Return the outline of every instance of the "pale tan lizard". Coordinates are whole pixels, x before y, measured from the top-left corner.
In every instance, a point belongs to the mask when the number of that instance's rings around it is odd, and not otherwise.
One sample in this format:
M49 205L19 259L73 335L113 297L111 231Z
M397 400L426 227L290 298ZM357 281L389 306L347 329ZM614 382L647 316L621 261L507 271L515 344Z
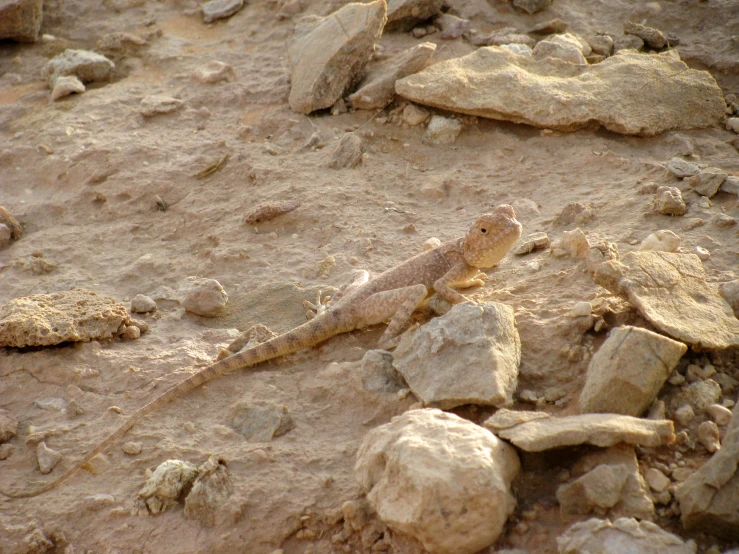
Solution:
M379 347L390 348L408 324L410 317L432 290L453 304L464 302L467 298L450 287L465 288L483 285L479 269L492 267L500 261L521 235L522 228L511 205L500 205L491 213L480 216L462 238L448 242L412 258L370 280L365 272L342 290L326 305L322 305L320 299L314 319L284 334L215 362L174 386L135 412L113 433L57 479L32 492L22 493L1 493L12 498L29 498L48 491L69 478L101 452L120 439L145 416L218 376L268 360L293 353L318 344L333 336L389 320L388 326L379 340Z

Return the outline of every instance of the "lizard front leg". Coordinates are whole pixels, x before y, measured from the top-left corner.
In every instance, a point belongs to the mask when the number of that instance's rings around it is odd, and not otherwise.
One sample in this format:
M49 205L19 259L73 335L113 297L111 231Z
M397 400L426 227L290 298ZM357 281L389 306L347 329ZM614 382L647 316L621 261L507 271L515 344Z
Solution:
M452 289L452 285L462 288L468 288L474 286L480 286L484 284L480 276L478 268L472 267L464 261L460 261L449 269L447 273L434 282L433 287L436 292L446 300L453 304L458 304L470 300L460 293Z
M392 348L397 345L397 340L402 331L408 326L410 317L427 296L428 290L422 283L412 286L375 293L364 300L356 309L356 317L363 322L363 326L381 323L390 319L388 326L378 342L379 348L386 349Z

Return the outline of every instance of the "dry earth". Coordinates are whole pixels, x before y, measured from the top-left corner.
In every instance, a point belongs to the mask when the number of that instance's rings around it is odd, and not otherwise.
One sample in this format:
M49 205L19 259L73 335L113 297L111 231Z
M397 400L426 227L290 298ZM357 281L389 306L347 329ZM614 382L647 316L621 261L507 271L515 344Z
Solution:
M47 0L42 30L57 40L39 44L0 43L0 202L23 224L23 237L0 252L0 304L19 296L84 287L124 300L176 285L190 275L217 279L231 296L230 311L213 320L187 314L176 302L162 302L139 341L112 340L38 349L0 350L0 404L21 422L12 457L0 462L2 488L27 489L40 480L33 449L22 444L29 433L45 433L66 468L111 432L125 415L214 358L239 329L261 322L279 333L304 321L301 298L314 298L316 287L339 286L357 266L378 273L421 251L425 239L459 237L477 214L503 202L513 204L526 234L541 230L554 239L578 224L558 225L555 220L569 202L591 205L596 217L581 226L592 242L608 240L627 253L654 230L669 229L680 235L685 251L701 245L712 253L704 264L710 283L739 279L738 229L713 224L720 213L739 218L738 197L720 192L706 209L691 195L685 217L650 214L651 196L639 193L646 183L675 184L661 164L681 154L739 175L736 135L720 127L637 138L596 130L548 133L528 126L464 117L464 131L453 145L425 145L423 128L376 123L375 112L300 115L290 111L286 45L294 30L293 19L278 19L279 1L252 1L230 19L204 24L194 1ZM82 472L49 493L26 500L0 499L0 552L204 552L297 553L364 550L359 532L348 538L349 550L330 541L342 528L340 506L359 494L353 471L356 452L366 432L408 409L416 399L365 391L357 372L363 354L375 347L381 328L336 337L320 347L218 379L147 418L125 437L143 446L140 456L125 455L118 444L107 452L107 467ZM574 328L568 315L574 303L602 295L583 262L538 251L528 256L508 256L471 295L477 300L499 300L515 308L523 355L519 387L556 400L544 409L557 414L575 413L585 367L606 334ZM560 0L532 17L499 0L448 0L452 13L471 19L483 32L509 24L523 30L553 17L564 19L575 33L621 32L624 19L643 21L680 37L679 53L692 68L710 70L725 94L739 94L739 10L733 1L585 2ZM172 457L202 464L214 452L226 459L235 490L213 529L184 518L181 505L153 518L129 514L147 470ZM577 457L577 450L523 457L523 475L514 486L519 504L496 548L519 547L534 552L556 552L555 538L566 528L553 501L557 475ZM118 58L113 81L52 103L41 70L47 60L69 46L93 50L99 37L118 30L146 38L151 45ZM263 399L287 406L297 426L271 443L249 443L229 426L236 403ZM327 169L328 154L344 131L359 129L367 155L357 169ZM258 203L299 200L301 207L268 223L245 225L244 218ZM70 420L63 412L38 409L33 400L52 397L69 399L70 384L80 388L82 415ZM147 118L140 115L140 99L153 93L178 97L184 106L174 113ZM198 83L191 72L214 59L233 65L236 79L215 84ZM422 39L438 43L435 60L461 56L475 49L462 38L444 41L437 34ZM661 527L698 542L701 552L716 542L722 550L730 545L711 537L684 533L674 513L657 519ZM420 42L408 33L392 33L379 40L391 55ZM298 4L301 14L329 14L344 3L306 0ZM37 275L21 262L38 251L57 268ZM478 423L493 411L472 406L453 411ZM228 154L220 170L199 180L193 176ZM299 148L317 129L323 148ZM713 355L688 352L686 361L710 362ZM705 225L690 228L688 218L703 218ZM399 551L415 552L419 546L405 542ZM170 205L167 211L157 210L158 199Z

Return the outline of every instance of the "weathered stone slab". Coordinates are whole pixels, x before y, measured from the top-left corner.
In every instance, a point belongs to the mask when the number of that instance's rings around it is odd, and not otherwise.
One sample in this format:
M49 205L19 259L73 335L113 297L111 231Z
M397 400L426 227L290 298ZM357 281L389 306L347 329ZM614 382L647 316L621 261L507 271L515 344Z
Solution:
M692 129L715 125L723 118L725 106L722 91L708 72L691 69L670 54L648 55L626 53L611 57L595 65L580 66L558 60L521 57L501 47L484 47L468 55L435 64L420 72L400 80L395 85L398 94L415 102L461 113L528 124L538 127L570 131L597 123L614 132L633 135L650 136L672 129Z
M444 316L434 319L417 330L404 334L393 356L393 365L404 378L413 392L427 405L447 409L469 403L499 406L510 404L517 385L518 369L521 357L519 336L516 329L513 309L503 304L490 303L481 305L465 304L456 305Z
M538 452L555 448L585 444L606 447L622 442L646 446L657 446L670 443L674 440L673 423L668 420L647 420L629 416L610 414L591 414L562 417L548 417L532 420L510 427L502 427L501 422L508 425L511 418L506 414L507 410L501 409L484 423L484 426L500 437L510 441L517 447L529 452Z
M440 13L443 2L443 0L389 0L387 4L387 22L384 30L391 31L399 30L406 31L411 29L418 24Z
M22 42L37 42L43 18L43 0L0 0L0 39L10 39Z
M380 38L386 19L386 4L384 0L376 0L367 4L350 3L325 18L314 18L299 25L288 49L288 54L291 71L291 89L289 97L290 107L297 112L307 114L313 111L330 107L341 98L347 89L361 77L361 72L371 57L376 40Z
M662 332L697 349L724 349L739 346L739 323L731 308L714 287L706 282L705 271L699 258L693 254L645 251L628 253L619 261L614 260L602 263L595 268L594 281L614 293L624 296L646 319Z
M46 64L43 70L43 74L46 78L50 88L53 88L58 77L72 75L76 76L82 83L106 80L110 77L115 66L113 62L104 56L91 51L68 49L56 56Z
M111 297L102 295L90 290L74 289L68 291L34 295L14 299L0 308L0 346L17 347L53 345L69 341L86 341L109 338L117 333L122 324L129 323L130 318L124 305Z

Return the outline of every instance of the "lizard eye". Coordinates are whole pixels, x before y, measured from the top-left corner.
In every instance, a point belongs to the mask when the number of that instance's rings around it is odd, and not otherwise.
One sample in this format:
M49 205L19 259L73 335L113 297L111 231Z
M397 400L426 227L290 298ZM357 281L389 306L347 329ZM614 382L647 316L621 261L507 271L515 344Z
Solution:
M486 234L487 233L487 229L485 228L481 228L480 230L482 234Z

